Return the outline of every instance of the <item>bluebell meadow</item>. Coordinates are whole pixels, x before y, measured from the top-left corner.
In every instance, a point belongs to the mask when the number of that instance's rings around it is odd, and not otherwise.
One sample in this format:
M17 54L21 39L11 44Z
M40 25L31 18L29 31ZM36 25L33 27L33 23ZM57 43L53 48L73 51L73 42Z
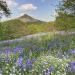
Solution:
M71 36L67 39L66 36L56 36L53 40L52 38L48 39L46 37L48 36L42 37L41 36L41 40L37 39L33 39L21 41L20 42L18 41L14 43L10 44L8 45L10 46L4 46L4 43L0 48L0 75L75 75L75 42L74 40L75 36L73 35Z

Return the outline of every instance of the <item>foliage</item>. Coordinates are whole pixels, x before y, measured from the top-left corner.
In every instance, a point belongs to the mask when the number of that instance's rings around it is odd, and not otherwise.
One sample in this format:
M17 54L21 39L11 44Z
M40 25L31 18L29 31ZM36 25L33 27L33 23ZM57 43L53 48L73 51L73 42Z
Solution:
M0 12L0 16L1 18L3 13L5 16L9 16L10 14L9 8L7 6L6 2L2 0L0 0L0 11L3 11L1 12Z
M54 23L53 22L49 23L39 22L35 22L25 23L17 19L8 21L4 22L1 22L2 28L3 26L2 30L3 34L2 32L3 36L2 39L0 36L1 40L12 39L23 36L36 33L43 32L47 32L55 30L54 29ZM0 31L1 31L1 30L0 29ZM4 38L3 39L3 37L4 37Z
M5 1L1 0L0 1L0 19L1 19L3 15L8 16L10 15L10 12L8 7ZM3 26L0 22L0 38L1 36L0 40L2 37L4 39L3 35L5 35L6 27L7 26Z
M75 17L71 15L69 15L65 13L64 14L60 13L59 12L59 16L57 16L55 24L56 24L56 29L59 30L63 30L67 31L68 30L75 29L75 24L74 20L75 22Z
M74 29L75 27L75 21L74 23L75 17L75 0L62 0L59 5L58 10L57 8L58 16L56 18L56 22L55 23L57 27L58 25L58 28L56 29L61 30L67 30Z
M59 11L69 13L67 14L75 15L75 0L61 0L61 2L59 6Z
M1 49L0 52L0 74L5 75L9 75L13 74L20 75L74 75L75 73L75 59L74 61L75 55L75 35L70 35L72 36L68 35L64 36L65 35L61 36L56 34L54 35L47 34L49 35L44 36L34 39L34 36L33 39L24 39L21 41L19 40L15 42L9 42L0 44L1 47L0 48ZM49 40L48 36L51 37ZM6 45L9 44L8 46ZM67 38L68 36L68 40ZM40 39L42 40L39 40Z

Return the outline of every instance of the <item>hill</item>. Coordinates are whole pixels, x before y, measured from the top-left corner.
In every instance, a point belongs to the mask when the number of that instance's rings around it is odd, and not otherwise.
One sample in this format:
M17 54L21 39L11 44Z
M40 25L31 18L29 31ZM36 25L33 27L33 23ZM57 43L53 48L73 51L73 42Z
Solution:
M44 22L37 19L35 19L30 16L26 14L25 14L20 17L18 19L23 22Z
M54 29L54 25L53 22L49 23L45 22L32 18L32 17L25 14L25 15L22 16L18 18L11 20L3 22L1 22L1 25L0 25L2 29L0 29L0 33L1 35L0 40L4 40L17 38L23 36L37 33L42 32L48 32L53 30Z

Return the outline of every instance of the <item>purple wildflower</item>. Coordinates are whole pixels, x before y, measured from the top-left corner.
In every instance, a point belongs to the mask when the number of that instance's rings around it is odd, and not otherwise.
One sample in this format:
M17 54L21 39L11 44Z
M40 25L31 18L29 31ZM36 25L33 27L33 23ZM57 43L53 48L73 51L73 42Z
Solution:
M26 64L28 65L32 65L32 61L29 59L27 59Z
M5 54L7 55L11 53L11 51L8 47L6 50L5 48Z
M51 71L52 73L55 69L54 66L50 66L50 68L48 68L44 74L45 75L51 75Z
M2 51L0 51L0 54L2 54Z
M73 50L70 50L70 54L75 54L75 49L71 49Z
M26 69L31 69L32 67L32 61L29 59L27 59L26 64Z
M23 48L19 47L17 47L13 49L14 54L15 53L19 52L20 54L23 50Z
M71 62L69 63L70 67L70 70L73 72L75 72L75 62Z
M23 58L21 57L19 57L17 61L18 66L22 66L23 62Z
M55 66L50 66L49 70L47 71L49 72L53 72L55 68L53 67Z

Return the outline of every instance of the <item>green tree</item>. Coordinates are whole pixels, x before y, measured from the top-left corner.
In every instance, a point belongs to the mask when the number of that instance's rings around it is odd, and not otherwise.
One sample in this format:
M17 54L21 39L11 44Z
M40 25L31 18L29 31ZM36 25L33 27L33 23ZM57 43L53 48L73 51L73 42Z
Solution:
M2 15L9 16L10 14L9 8L8 7L5 1L0 0L0 9L1 13L0 11L0 17L2 17Z
M60 4L58 5L60 6L59 9L60 11L65 12L68 14L75 15L75 0L62 0Z
M5 1L1 0L0 1L0 20L4 14L7 18L10 14L10 11ZM3 39L4 36L3 36L6 31L5 26L0 23L0 39Z
M56 25L57 23L56 27L57 26L59 30L70 30L71 28L75 28L75 0L62 0L59 4L59 6L57 10L58 14L58 16L56 18Z

